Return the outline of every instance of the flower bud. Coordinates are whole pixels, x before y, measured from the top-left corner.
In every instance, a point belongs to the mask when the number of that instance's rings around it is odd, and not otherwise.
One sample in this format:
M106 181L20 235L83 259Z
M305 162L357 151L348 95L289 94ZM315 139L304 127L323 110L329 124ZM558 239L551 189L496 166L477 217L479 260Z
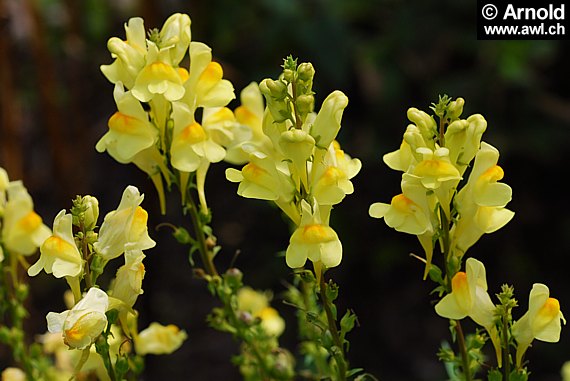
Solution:
M407 116L409 120L415 124L419 129L422 135L426 141L434 140L433 139L437 132L437 126L433 118L425 112L420 110L416 108L410 108L407 112Z
M292 160L295 165L304 164L310 157L312 155L315 144L315 139L305 131L297 129L292 129L282 133L279 140L279 145L286 157Z
M283 79L288 82L293 82L295 78L295 73L293 70L289 69L284 69L283 74Z
M302 115L305 115L313 111L314 103L314 95L310 95L306 94L308 95L301 95L297 97L296 104L298 112Z
M449 103L447 110L447 114L446 116L452 121L458 119L461 115L463 111L463 107L465 102L463 98L457 98L456 100Z
M287 86L281 81L277 81L270 79L266 79L261 82L260 87L261 92L267 97L268 96L279 100L284 99L287 93Z
M297 71L298 75L298 79L302 81L312 81L315 74L315 71L312 64L310 63L301 63L298 68Z
M95 197L87 195L82 198L82 204L85 208L84 215L84 226L86 230L93 230L96 226L99 214L99 208L98 201Z

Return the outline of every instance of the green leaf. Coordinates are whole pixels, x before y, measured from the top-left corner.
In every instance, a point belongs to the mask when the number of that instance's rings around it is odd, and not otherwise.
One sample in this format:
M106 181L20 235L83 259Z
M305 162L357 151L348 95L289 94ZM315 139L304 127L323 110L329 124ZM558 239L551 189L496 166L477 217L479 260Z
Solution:
M495 369L489 371L487 376L487 380L490 381L502 381L503 377L501 372L499 370Z

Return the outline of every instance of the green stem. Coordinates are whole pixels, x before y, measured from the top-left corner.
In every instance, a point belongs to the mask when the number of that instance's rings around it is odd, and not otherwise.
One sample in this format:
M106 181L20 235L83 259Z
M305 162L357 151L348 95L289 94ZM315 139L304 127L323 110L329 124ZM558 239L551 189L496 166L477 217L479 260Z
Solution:
M201 259L203 264L205 268L206 273L211 276L219 276L218 272L213 262L213 253L208 248L202 222L200 218L198 209L191 195L188 195L187 202L189 205L188 209L189 209L196 240L198 244Z
M328 326L332 336L334 344L338 349L338 351L332 353L337 363L339 377L338 381L342 381L346 380L347 364L343 343L340 337L334 316L330 305L331 303L327 296L326 289L327 285L324 279L324 270L323 270L320 277L320 296L327 319Z
M509 309L505 307L505 313L502 320L503 330L503 364L504 380L508 380L511 371L510 367L509 354L508 321Z
M471 381L472 379L470 371L468 354L467 352L465 340L463 332L460 321L456 319L456 326L455 326L457 334L462 361L463 373L465 377L465 381Z
M89 290L93 285L92 280L90 272L90 256L87 239L85 226L82 220L79 227L82 234L81 243L81 249L85 263L85 272L84 276L86 287Z

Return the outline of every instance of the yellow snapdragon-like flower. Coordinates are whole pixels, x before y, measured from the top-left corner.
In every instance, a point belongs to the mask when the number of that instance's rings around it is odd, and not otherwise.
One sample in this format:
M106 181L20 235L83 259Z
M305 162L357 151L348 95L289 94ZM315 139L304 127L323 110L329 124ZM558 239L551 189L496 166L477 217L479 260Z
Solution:
M82 274L84 261L82 256L75 243L72 228L72 214L66 214L65 210L61 210L55 218L53 228L53 235L47 238L40 247L40 257L37 262L28 269L28 275L33 276L37 275L41 270L45 270L49 274L53 273L56 278L67 277L76 277Z
M173 325L164 326L156 322L153 322L145 329L138 334L134 336L135 349L138 355L155 354L170 354L179 348L188 336L184 330L180 330L177 326Z
M506 184L498 182L504 175L503 169L497 165L499 154L498 149L482 141L481 147L475 158L473 168L467 183L457 195L455 202L459 215L459 219L451 231L452 241L451 250L455 250L457 255L462 255L484 234L496 231L506 225L513 217L515 213L505 208L512 197L512 189Z
M193 172L197 170L202 162L216 163L224 159L225 155L225 149L220 145L213 141L210 135L202 125L195 121L193 110L185 104L177 101L173 106L172 116L174 121L174 126L172 142L170 153L172 166L180 171L189 172Z
M341 127L341 121L344 110L348 104L348 97L340 91L336 90L329 94L322 104L320 109L311 126L309 131L315 140L316 146L326 150L336 137Z
M434 200L429 198L424 188L417 177L407 174L403 174L401 185L403 193L393 197L390 204L380 203L375 203L370 206L369 211L369 215L374 218L383 218L387 225L398 231L415 235L417 236L426 254L426 265L424 275L424 279L428 275L433 253L433 243L432 238L435 232L433 225L430 219L430 212L435 207Z
M311 193L315 198L319 205L334 205L340 203L346 195L354 193L354 188L351 179L358 174L362 166L360 160L356 158L352 158L342 150L339 143L335 140L330 146L322 162L313 162L311 172L312 184Z
M156 243L149 237L147 225L148 214L140 205L144 197L139 192L137 188L133 186L128 186L123 193L122 198L117 209L111 212L106 215L99 231L98 241L94 243L94 250L106 260L110 260L119 256L125 251L125 246L129 243L131 249L145 250L154 247Z
M128 307L133 307L139 295L143 294L142 284L145 274L145 267L142 262L145 257L141 249L130 250L129 247L133 244L127 244L124 256L125 258L125 264L118 269L114 280L110 288L109 294L114 298L118 299L125 303Z
M281 199L289 202L293 196L295 188L289 177L288 169L275 163L273 159L259 152L250 155L250 161L240 171L232 168L226 169L226 176L229 181L234 182L239 182L238 193L242 197L276 201Z
M434 138L437 133L437 125L433 117L429 115L425 112L416 108L412 107L407 110L407 116L410 121L416 125L428 148L435 151Z
M251 152L260 151L269 154L273 149L271 141L264 133L263 129L264 113L264 101L258 83L252 82L241 91L240 96L241 105L237 107L234 111L236 122L248 129L249 133L242 133L236 136L231 147L229 147L225 160L233 164L241 164L246 163Z
M145 58L147 49L146 42L146 32L144 26L144 22L142 18L136 17L131 19L125 24L126 42L116 37L109 39L107 46L112 55L115 60L111 65L101 65L100 69L110 82L115 84L119 82L123 83L129 89L133 87L136 77L145 65Z
M177 69L169 62L169 51L160 51L156 44L148 41L148 51L146 57L146 66L141 70L136 78L132 91L133 96L142 102L149 102L156 96L162 96L169 101L176 101L182 98L185 93L185 89L183 85L184 80L180 75Z
M191 19L187 14L175 13L166 20L159 34L161 49L168 50L169 56L169 63L176 66L182 61L188 49L191 39Z
M276 310L269 305L269 297L264 293L256 291L249 287L244 287L238 290L237 296L238 310L248 312L254 317L260 319L260 324L264 331L270 336L278 337L282 334L285 328L285 322Z
M147 113L143 108L139 101L133 96L131 92L125 92L121 83L115 84L114 96L118 111L114 113L108 121L109 131L100 139L96 145L96 150L99 152L107 151L113 158L121 163L130 163L137 154L154 145L158 139L158 130L149 120Z
M432 151L430 148L421 147L415 151L423 156L423 160L418 163L410 173L420 178L423 186L428 189L435 189L440 187L445 181L459 181L461 177L460 173L450 161L449 156L449 150L445 146Z
M445 318L459 320L468 317L486 329L494 345L498 361L500 367L501 361L501 350L500 339L494 323L495 315L495 307L487 291L486 271L483 263L473 258L468 258L466 262L466 272L457 272L453 278L451 283L452 291L441 299L439 303L434 307L437 314Z
M321 221L321 217L316 203L312 208L304 199L301 203L302 213L301 222L290 238L290 243L286 251L286 262L289 267L294 268L303 267L308 259L315 263L321 264L328 268L336 267L340 264L342 257L342 245L335 231L329 226Z
M97 288L90 288L84 297L70 310L59 313L50 312L46 317L48 325L49 332L53 333L62 332L63 337L65 344L74 349L84 349L92 344L107 326L107 318L105 314L109 305L107 293Z
M22 255L30 255L36 252L37 249L51 233L50 229L44 224L41 217L35 212L32 199L21 181L13 181L3 185L6 190L7 201L3 207L3 222L0 236L6 249ZM0 180L5 183L7 179L7 174L4 181Z
M470 115L467 119L456 120L447 127L445 134L445 145L450 151L450 159L462 175L479 150L481 143L481 138L487 127L487 122L481 114Z
M227 105L235 97L233 85L227 80L223 78L223 70L220 64L212 61L212 57L211 48L205 44L198 42L191 42L189 47L190 63L190 67L188 79L184 82L185 94L182 101L188 105L192 110L201 107L222 107Z
M558 342L560 338L561 326L561 320L565 325L566 321L560 309L560 305L558 300L550 296L548 287L543 284L537 283L534 284L529 297L529 309L520 319L513 324L512 329L512 333L517 343L517 354L516 356L517 366L521 366L524 354L534 339L547 342Z

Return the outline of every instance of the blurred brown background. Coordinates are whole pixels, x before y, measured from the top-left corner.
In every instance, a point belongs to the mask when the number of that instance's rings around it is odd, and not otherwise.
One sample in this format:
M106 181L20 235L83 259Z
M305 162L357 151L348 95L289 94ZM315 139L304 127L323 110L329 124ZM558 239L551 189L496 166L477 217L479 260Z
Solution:
M499 232L482 238L468 253L486 263L490 293L499 292L501 283L513 284L521 306L514 315L523 315L532 283L543 282L560 301L563 312L570 311L570 281L567 276L570 250L570 203L568 197L568 147L570 143L569 46L567 41L477 41L476 36L476 9L473 1L266 0L150 1L129 0L0 0L0 165L7 169L12 179L23 179L35 201L37 210L49 226L59 209L71 207L71 198L78 194L91 194L99 198L102 215L116 207L125 186L133 183L147 195L143 206L150 211L149 226L158 246L147 253L144 292L136 306L141 314L141 328L151 321L176 324L187 330L189 339L173 356L148 356L145 380L239 380L239 375L228 360L238 347L229 336L208 329L204 317L215 304L201 282L192 278L185 249L176 244L166 231L154 231L154 227L164 221L185 224L177 208L177 195L172 195L166 217L159 215L154 189L145 175L133 166L125 166L94 150L95 143L105 132L107 119L115 111L111 87L98 68L112 61L105 44L112 35L124 38L123 24L132 16L143 16L147 28L159 27L172 12L188 13L192 20L192 39L208 43L238 92L251 81L277 76L283 59L288 53L315 64L317 105L335 88L344 91L350 99L340 136L345 151L363 161L363 169L354 180L356 191L334 210L332 224L346 247L342 265L330 273L341 286L340 311L350 306L358 314L360 325L351 335L350 364L368 370L382 380L445 380L445 375L435 355L442 339L448 339L448 326L432 309L431 283L421 281L422 267L407 255L422 250L414 237L401 234L368 217L368 206L375 201L388 202L399 190L400 175L382 164L382 154L397 149L407 122L406 111L411 105L425 110L442 93L466 98L464 116L482 112L489 124L484 140L499 148L506 182L513 187L514 198L508 207L516 212L515 219ZM279 302L284 283L291 273L277 253L288 246L288 227L275 208L264 202L239 198L224 177L225 163L214 166L208 176L207 189L214 216L213 226L223 250L218 261L223 269L239 249L237 264L246 273L246 282L257 288L274 290L276 307L293 324L293 310ZM30 334L45 331L45 313L64 309L60 295L67 285L44 274L32 279ZM561 364L570 358L570 330L567 326L558 345L535 342L528 356L535 380L558 380ZM283 337L282 344L294 350L296 335L292 324ZM8 358L0 356L0 369Z

